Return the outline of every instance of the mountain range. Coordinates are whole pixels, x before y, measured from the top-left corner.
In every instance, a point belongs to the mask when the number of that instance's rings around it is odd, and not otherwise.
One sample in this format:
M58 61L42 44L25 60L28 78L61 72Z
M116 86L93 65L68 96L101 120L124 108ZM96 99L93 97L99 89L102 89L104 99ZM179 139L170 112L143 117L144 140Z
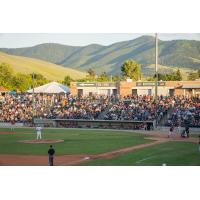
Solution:
M133 40L118 42L111 45L105 46L97 44L93 44L85 46L71 46L53 43L48 43L37 45L32 47L20 48L1 48L0 51L13 55L28 57L34 58L46 61L59 65L66 67L71 68L82 71L87 71L90 67L98 73L98 74L105 71L110 74L119 74L121 71L121 66L125 60L129 59L133 59L142 64L142 71L147 73L149 68L154 64L155 56L155 38L151 36L142 36ZM200 41L190 40L179 40L165 41L159 40L159 65L169 67L170 70L176 67L188 69L195 70L200 68Z

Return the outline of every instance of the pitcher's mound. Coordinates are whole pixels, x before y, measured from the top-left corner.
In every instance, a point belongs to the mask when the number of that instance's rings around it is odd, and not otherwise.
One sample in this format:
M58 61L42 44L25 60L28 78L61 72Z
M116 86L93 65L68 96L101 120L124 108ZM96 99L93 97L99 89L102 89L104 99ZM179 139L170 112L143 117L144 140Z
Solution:
M58 140L28 140L18 141L22 143L33 144L48 144L57 143L64 142L64 140L60 140L62 139Z

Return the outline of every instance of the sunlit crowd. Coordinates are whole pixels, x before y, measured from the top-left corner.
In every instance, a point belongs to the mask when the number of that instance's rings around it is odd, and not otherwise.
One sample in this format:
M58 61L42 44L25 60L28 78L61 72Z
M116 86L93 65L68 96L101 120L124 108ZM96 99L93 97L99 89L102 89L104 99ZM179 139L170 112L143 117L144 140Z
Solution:
M183 126L185 122L191 125L190 126L200 127L200 97L195 97L179 96L171 97L159 96L156 103L154 97L149 95L137 96L127 96L123 97L117 96L112 96L98 95L77 97L70 94L35 94L33 99L32 94L5 94L0 96L0 122L30 122L35 117L42 119L77 119L94 120L98 119L105 120L121 120L144 121L152 121L156 119L159 122L166 118L166 125L179 125Z

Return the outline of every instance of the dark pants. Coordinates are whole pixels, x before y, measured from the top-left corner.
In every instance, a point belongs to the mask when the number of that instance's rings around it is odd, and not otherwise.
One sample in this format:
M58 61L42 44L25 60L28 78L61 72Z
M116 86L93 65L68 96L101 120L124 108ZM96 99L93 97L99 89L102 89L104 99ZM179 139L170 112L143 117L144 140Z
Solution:
M53 166L53 161L54 157L51 155L49 155L49 166Z

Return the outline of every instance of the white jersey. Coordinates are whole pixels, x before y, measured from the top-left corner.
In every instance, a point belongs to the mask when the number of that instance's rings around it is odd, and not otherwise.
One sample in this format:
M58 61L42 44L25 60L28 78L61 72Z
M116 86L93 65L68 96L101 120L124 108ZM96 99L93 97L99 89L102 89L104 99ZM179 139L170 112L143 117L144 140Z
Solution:
M36 127L36 135L37 135L36 139L39 140L37 139L42 139L41 132L42 128L40 127Z
M42 128L40 127L36 127L36 131L40 133L41 133Z

